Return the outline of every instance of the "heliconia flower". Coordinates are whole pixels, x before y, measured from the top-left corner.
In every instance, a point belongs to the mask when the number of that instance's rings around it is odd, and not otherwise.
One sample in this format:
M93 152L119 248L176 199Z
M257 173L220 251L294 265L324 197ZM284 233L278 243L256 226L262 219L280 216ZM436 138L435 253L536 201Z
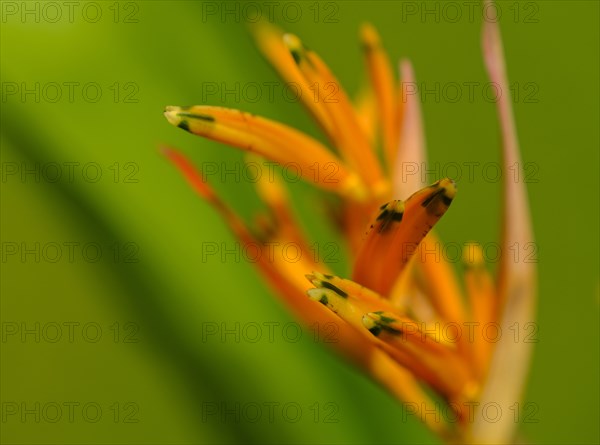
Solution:
M310 244L294 216L284 181L279 177L260 177L255 188L268 210L249 225L226 204L184 155L170 147L163 150L198 194L220 213L236 237L272 254L257 255L256 267L278 296L306 323L336 323L340 340L334 344L341 353L406 405L432 430L446 441L478 443L511 443L516 429L512 416L502 416L496 423L481 421L481 416L468 415L473 407L491 402L508 407L521 399L532 345L501 338L497 344L485 340L483 335L463 336L453 341L438 333L440 325L475 326L476 330L491 322L507 330L513 323L533 322L536 292L534 263L513 263L508 255L503 255L495 278L487 269L479 244L471 244L465 253L464 292L451 264L442 256L420 255L421 250L440 243L431 230L449 208L458 190L454 180L444 178L431 185L420 184L420 174L401 179L402 166L408 162L422 165L425 161L425 141L418 97L406 94L407 85L415 85L411 62L404 60L399 63L399 83L374 27L365 24L360 33L371 86L353 103L323 60L293 35L285 34L270 24L262 24L253 30L258 47L285 80L300 86L303 102L328 139L327 145L292 127L242 111L212 106L166 107L165 115L170 123L191 133L248 151L251 160L257 156L284 164L295 162L304 178L326 193L333 194L339 205L331 211L332 219L347 243L353 269L347 278L335 276L324 262L310 254ZM516 242L526 244L533 240L525 187L504 175L502 235L503 252ZM487 21L483 26L483 51L488 74L502 92L509 92L498 25ZM503 93L497 103L502 137L503 166L520 165L517 139L509 98ZM302 252L297 262L286 261L281 248L293 242ZM334 167L335 181L314 176L314 164ZM309 90L313 84L336 86L335 100L323 100L321 89Z

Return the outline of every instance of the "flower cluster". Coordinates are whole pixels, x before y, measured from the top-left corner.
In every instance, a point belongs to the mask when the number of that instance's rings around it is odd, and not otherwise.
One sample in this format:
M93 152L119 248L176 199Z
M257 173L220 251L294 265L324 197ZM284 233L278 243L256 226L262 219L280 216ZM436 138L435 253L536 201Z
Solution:
M286 82L294 82L304 93L298 96L324 132L329 146L291 127L238 110L210 106L166 107L165 116L171 124L194 134L245 150L251 160L258 156L283 164L292 162L301 167L297 170L328 197L331 219L346 240L353 267L349 278L335 276L327 266L309 253L309 241L296 220L282 178L256 180L256 190L268 209L249 226L222 200L198 170L178 151L165 148L165 153L189 181L195 190L221 214L239 241L274 250L291 242L305 251L299 262L269 261L265 254L255 264L265 279L303 322L337 323L340 341L334 345L349 359L400 400L422 408L421 419L441 437L451 441L504 442L511 441L515 424L508 418L486 425L465 417L462 407L469 403L506 402L507 406L519 400L530 354L529 344L502 341L491 343L480 331L485 324L494 323L501 327L533 321L536 289L534 264L515 263L503 258L494 277L489 271L476 244L469 250L462 285L451 264L439 256L420 255L418 251L440 243L432 228L448 210L458 190L453 180L446 178L426 187L417 176L399 178L403 163L424 163L425 145L418 98L403 91L415 83L412 66L406 59L399 64L399 82L374 28L367 24L360 30L370 85L356 101L351 100L323 60L293 35L286 34L266 23L252 30L259 48ZM532 236L526 194L523 184L508 180L504 184L502 245L531 242ZM490 80L504 87L507 83L498 24L485 21L483 31L483 52ZM520 158L510 102L505 96L498 101L504 165L514 165ZM456 416L455 423L441 422L427 413L440 408L426 388L433 390ZM454 342L435 330L447 325L472 327L476 335L459 335ZM337 167L334 181L312 176L314 162ZM310 89L313 84L336 86L336 100L320 100L325 91Z

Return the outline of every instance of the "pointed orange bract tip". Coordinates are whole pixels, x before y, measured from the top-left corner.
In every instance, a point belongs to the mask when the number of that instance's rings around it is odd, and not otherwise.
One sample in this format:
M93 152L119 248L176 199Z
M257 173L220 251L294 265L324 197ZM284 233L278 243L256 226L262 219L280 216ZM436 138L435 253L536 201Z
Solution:
M405 203L399 200L391 202L381 206L378 214L372 223L356 259L353 272L353 280L389 298L392 289L406 265L416 251L421 241L448 209L456 193L456 184L450 179L444 179L411 195Z

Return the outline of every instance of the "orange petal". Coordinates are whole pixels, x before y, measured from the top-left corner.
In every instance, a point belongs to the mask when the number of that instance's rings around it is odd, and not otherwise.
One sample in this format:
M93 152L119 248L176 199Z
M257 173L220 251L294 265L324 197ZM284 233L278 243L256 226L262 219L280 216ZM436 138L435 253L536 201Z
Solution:
M306 276L316 288L307 290L311 300L318 301L358 330L364 332L382 319L393 320L394 326L405 334L402 338L387 339L388 335L371 329L372 336L368 336L377 346L382 348L402 365L414 372L416 376L426 381L445 394L454 399L462 397L467 377L465 369L453 351L446 346L439 343L422 332L416 322L395 312L395 308L390 303L373 292L354 282L329 275L316 272ZM365 315L370 323L365 324Z
M165 115L170 123L197 135L205 137L256 153L285 165L295 164L299 174L307 180L324 189L357 199L361 198L365 192L358 176L350 170L320 142L288 126L237 110L210 106L174 107L166 108ZM315 175L315 167L320 168L334 167L337 173L332 177L325 175Z
M444 179L419 191L409 197L406 203L396 200L381 206L379 214L371 226L356 259L353 272L353 280L389 298L393 286L409 260L416 251L422 239L443 215L449 207L456 192L456 187L453 181L448 179Z
M306 276L315 287L306 291L311 300L318 302L329 309L338 316L352 326L366 338L375 344L379 346L376 338L368 334L363 321L364 315L370 312L379 312L395 310L388 302L369 290L349 280L344 280L334 276L314 272ZM404 367L421 372L420 377L429 376L431 372L422 367L420 362L416 360L404 349L400 348L394 356ZM402 318L400 315L394 313L395 317ZM411 320L403 319L414 324ZM393 312L385 312L390 314Z
M423 275L424 286L427 291L427 295L441 318L446 321L450 321L459 323L463 323L466 319L464 305L461 291L452 265L442 253L441 241L432 230L421 243L416 258L418 266Z
M422 273L423 281L422 285L425 290L425 294L443 323L458 323L462 328L466 320L465 309L462 294L453 266L441 252L441 243L432 230L421 243L416 257L418 269ZM465 360L472 360L472 344L470 344L468 335L463 335L458 339L458 349Z
M373 292L349 280L345 280L334 276L314 272L306 277L316 286L326 286L307 290L311 300L305 299L313 305L313 300L322 301L324 294L328 296L329 305L323 304L315 305L327 310L331 309L330 314L340 317L344 322L345 327L352 329L357 337L353 339L354 352L363 353L366 361L363 365L368 373L394 395L402 401L418 407L417 413L421 420L433 431L441 435L448 435L447 426L431 414L437 412L440 419L438 404L434 403L424 391L410 372L399 365L397 359L375 346L377 340L363 328L361 314L369 308L390 308L388 302ZM422 375L427 375L430 371L420 366L418 362L412 361L413 369L419 369ZM345 293L346 298L342 297Z
M374 27L369 24L364 24L361 30L362 41L369 75L371 82L377 101L377 112L378 118L381 123L383 148L387 166L391 170L393 166L398 149L399 136L397 104L395 100L397 95L394 78L388 57L382 45L378 34Z
M455 349L448 347L437 342L421 328L419 324L412 320L389 312L373 312L365 314L362 318L363 325L381 342L380 346L421 377L452 401L457 402L471 401L475 396L478 388L466 365L456 353ZM425 375L419 375L419 369L425 369Z

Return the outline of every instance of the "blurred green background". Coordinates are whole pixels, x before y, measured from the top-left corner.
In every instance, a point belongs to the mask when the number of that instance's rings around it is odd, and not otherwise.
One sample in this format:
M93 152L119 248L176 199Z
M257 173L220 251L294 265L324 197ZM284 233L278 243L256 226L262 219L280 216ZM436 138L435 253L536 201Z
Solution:
M274 22L299 35L328 62L352 95L365 79L357 32L363 20L376 25L393 60L408 56L414 63L418 81L427 88L440 88L440 98L428 93L422 100L430 162L499 162L498 129L494 107L478 86L471 101L465 82L487 83L480 51L481 10L478 4L374 1L253 3L171 1L108 2L2 2L1 46L2 112L1 436L2 443L435 443L436 439L377 386L343 362L306 328L298 342L286 340L281 327L295 320L265 286L250 263L201 258L203 242L234 245L235 240L212 209L197 198L157 150L164 143L180 148L197 162L225 162L231 167L241 160L240 152L174 129L161 115L165 105L222 104L271 117L318 136L318 131L297 101L285 101L276 87L273 101L264 94L256 101L204 94L209 81L229 87L280 80L253 46L242 20L273 11ZM520 437L531 443L598 443L598 292L599 14L598 1L500 2L502 30L524 162L536 163L538 181L528 184L538 246L540 285L538 338L525 402L537 405L536 422L519 425ZM500 185L478 177L459 180L460 193L439 227L446 241L497 241ZM319 191L302 182L291 186L295 206L313 240L340 242L333 229L320 222ZM216 176L214 186L246 218L261 208L248 181L222 181ZM264 326L258 342L203 335L203 328L237 323L241 327ZM242 409L241 419L209 414L224 404ZM441 89L453 81L463 87L461 100L454 102ZM348 267L340 250L332 269L344 275ZM271 343L263 323L278 323ZM254 423L256 404L262 407L262 416ZM274 406L272 422L265 404Z

